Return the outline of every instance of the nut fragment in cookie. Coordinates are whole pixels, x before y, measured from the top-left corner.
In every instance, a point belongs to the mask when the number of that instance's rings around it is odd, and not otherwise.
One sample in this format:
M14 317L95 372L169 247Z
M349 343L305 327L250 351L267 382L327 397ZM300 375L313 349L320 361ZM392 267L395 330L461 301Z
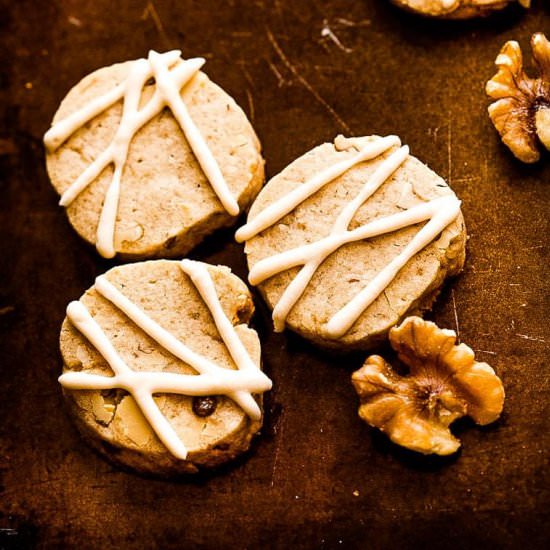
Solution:
M139 471L166 476L192 472L224 463L247 450L262 421L261 394L271 388L271 382L260 368L260 344L256 332L247 326L254 308L247 286L226 268L188 260L178 261L157 260L116 267L96 279L95 284L79 300L69 304L60 339L64 368L60 380L66 400L80 430L93 446L113 461Z
M530 78L524 71L522 53L519 44L515 41L508 41L502 48L495 62L499 71L487 82L486 89L488 96L496 101L489 106L489 115L503 141L518 159L527 163L539 161L541 145L550 151L550 43L542 33L535 33L531 39L532 54L539 73L537 78Z
M240 211L248 208L264 181L264 165L257 137L245 114L231 97L200 71L205 60L201 58L182 60L178 50L161 54L151 51L147 58L118 64L100 69L87 76L71 90L61 104L45 137L48 173L75 230L105 257L119 256L129 259L181 256L218 228L231 225Z
M339 135L333 142L321 145L297 159L267 183L251 207L247 223L237 231L236 240L246 241L245 250L250 271L249 282L256 285L272 310L275 330L280 331L287 327L319 345L344 350L369 348L384 340L389 329L407 315L429 309L446 277L459 273L464 263L466 234L459 201L453 192L441 178L409 153L396 136L348 138Z
M456 335L453 331L438 328L435 324L416 317L409 317L398 327L394 327L389 334L390 343L400 359L409 369L408 376L399 376L382 357L374 355L367 358L362 368L352 374L352 382L360 398L359 416L370 425L384 431L394 443L424 454L448 455L457 451L461 442L450 433L449 425L457 419L468 414L478 425L485 425L495 421L503 409L504 393L502 382L488 364L475 361L473 350L463 343L456 345Z
M519 2L525 8L529 8L532 0L390 0L396 5L407 10L424 16L451 19L466 19L488 15L493 12L500 10L513 3Z

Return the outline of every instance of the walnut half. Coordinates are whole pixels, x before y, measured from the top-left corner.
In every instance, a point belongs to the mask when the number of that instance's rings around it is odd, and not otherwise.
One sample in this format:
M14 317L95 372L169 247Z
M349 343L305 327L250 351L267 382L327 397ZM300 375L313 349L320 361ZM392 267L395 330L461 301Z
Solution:
M550 43L542 33L535 33L531 39L532 55L540 74L539 78L528 78L523 69L522 53L519 44L515 41L508 41L502 48L495 61L499 72L486 84L486 92L489 97L497 100L488 107L490 117L503 141L518 159L527 163L535 162L540 159L539 142L550 151Z
M516 1L526 8L530 7L531 0L390 0L395 4L405 9L425 16L450 19L466 19L488 15L492 12L502 9Z
M392 328L389 334L390 345L397 351L399 359L411 369L408 376L399 376L382 357L374 355L367 358L363 366L352 375L352 382L360 398L359 416L369 424L385 432L394 443L424 454L448 455L458 450L461 442L450 433L449 425L457 419L468 414L478 425L489 424L498 418L503 408L504 392L502 382L488 364L475 361L473 350L464 344L455 345L456 337L454 331L441 329L434 324L417 317L407 317L399 327Z

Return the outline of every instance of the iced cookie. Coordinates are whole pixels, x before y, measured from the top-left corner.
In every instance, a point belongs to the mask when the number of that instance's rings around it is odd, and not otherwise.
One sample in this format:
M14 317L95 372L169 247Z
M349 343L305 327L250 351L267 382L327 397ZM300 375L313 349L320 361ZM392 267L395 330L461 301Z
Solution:
M466 19L488 15L492 12L502 9L512 3L518 2L524 7L529 9L531 0L390 0L396 5L410 11L426 16L453 19Z
M260 345L257 333L247 326L254 308L247 286L227 268L188 260L181 261L157 260L115 267L96 279L95 283L79 300L69 304L61 332L60 344L64 367L60 382L70 410L81 432L93 446L113 461L142 472L163 475L197 472L200 467L213 467L232 459L247 450L262 421L261 394L271 388L271 382L260 369Z
M95 71L75 86L62 102L44 139L47 152L47 168L53 186L61 196L60 204L65 207L70 222L76 231L105 257L119 256L126 259L181 256L214 230L232 224L241 210L247 209L264 181L264 165L257 137L245 114L231 97L199 70L205 62L200 58L182 60L178 50L161 54L151 51L148 58L118 64Z
M464 262L466 234L459 201L445 181L409 153L396 136L349 138L338 136L333 143L326 143L301 156L268 182L251 207L247 224L239 229L236 235L237 241L245 241L250 283L257 286L273 312L275 330L280 331L287 327L321 346L343 349L367 349L383 340L391 327L407 316L430 308L445 278L461 271Z

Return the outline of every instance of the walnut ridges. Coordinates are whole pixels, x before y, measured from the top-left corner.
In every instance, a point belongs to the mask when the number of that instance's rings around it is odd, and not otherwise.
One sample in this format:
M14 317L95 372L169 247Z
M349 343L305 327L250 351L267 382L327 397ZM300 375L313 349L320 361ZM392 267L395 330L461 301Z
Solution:
M502 9L512 3L518 2L524 7L529 9L531 0L391 0L394 4L405 9L419 14L425 16L450 19L466 19L488 15L492 12Z
M532 55L539 72L539 78L531 78L526 75L523 69L522 53L519 44L515 41L508 41L502 48L495 61L498 68L497 74L487 82L486 91L489 97L497 100L488 107L490 117L503 141L518 159L527 163L539 161L541 144L550 150L550 43L542 33L535 33L531 39Z
M399 358L409 369L409 376L399 376L381 356L369 356L363 366L352 375L352 382L360 398L359 416L369 424L385 432L394 443L424 454L448 455L457 451L461 442L450 433L449 426L455 419L468 415L479 425L489 424L498 418L503 408L504 392L502 382L488 364L475 361L473 350L464 344L455 345L456 335L454 331L441 329L434 324L417 317L409 317L399 326L390 330L389 339Z

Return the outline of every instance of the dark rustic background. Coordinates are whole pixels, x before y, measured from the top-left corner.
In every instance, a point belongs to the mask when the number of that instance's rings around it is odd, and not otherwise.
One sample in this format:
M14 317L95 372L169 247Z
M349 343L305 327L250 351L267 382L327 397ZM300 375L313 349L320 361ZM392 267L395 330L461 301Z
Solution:
M0 282L1 367L0 385L0 547L165 548L405 548L542 548L548 542L549 498L548 254L550 155L535 166L521 166L501 144L486 115L485 81L494 73L493 59L506 39L519 39L528 60L528 40L533 31L550 30L550 2L538 0L529 13L515 7L485 21L454 23L421 20L397 10L384 0L130 1L4 1L0 9L0 131L2 268ZM67 302L78 297L109 266L71 230L46 176L41 139L60 100L75 82L98 67L146 55L148 49L182 48L184 56L206 56L206 72L236 98L250 116L264 146L268 175L274 175L297 156L338 134L398 133L416 155L447 179L461 198L470 236L466 272L447 285L430 316L444 327L455 328L481 359L491 363L503 379L508 394L502 420L484 430L462 421L455 430L463 440L463 451L448 459L426 458L399 449L359 421L349 376L364 357L330 358L291 334L273 335L267 311L258 301L257 327L263 337L265 367L276 383L268 401L266 427L247 457L223 471L178 482L146 479L114 468L85 446L63 409L59 385L58 332ZM232 241L232 232L222 232L195 251L192 257L231 265L240 276L246 276L242 247Z

